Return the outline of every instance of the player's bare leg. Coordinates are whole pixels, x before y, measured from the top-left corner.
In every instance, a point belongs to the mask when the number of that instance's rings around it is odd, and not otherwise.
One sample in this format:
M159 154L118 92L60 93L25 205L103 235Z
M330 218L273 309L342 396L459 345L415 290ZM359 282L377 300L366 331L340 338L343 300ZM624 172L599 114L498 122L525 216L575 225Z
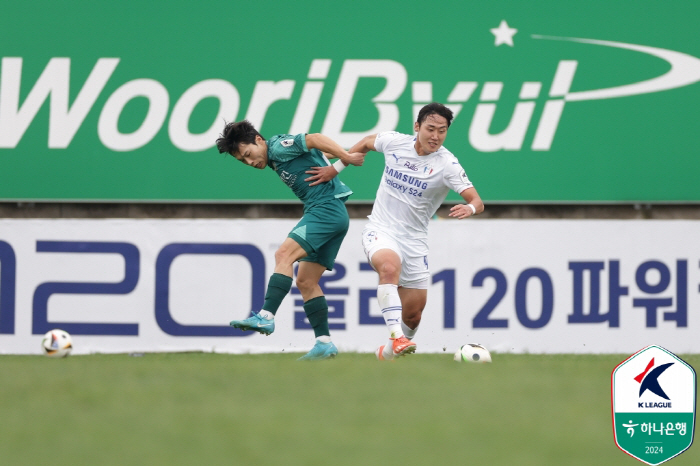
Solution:
M400 287L398 291L402 304L402 330L405 336L410 340L415 336L422 317L422 313L427 302L427 289L423 289Z
M269 280L264 303L260 312L244 320L236 320L229 322L232 327L244 330L256 331L265 335L270 335L275 329L274 317L283 299L289 292L291 288L294 262L306 256L306 251L295 241L288 236L275 253L276 264L273 274Z
M294 239L287 237L285 240L275 253L275 266L274 273L277 273L285 275L291 278L293 275L293 264L300 259L307 255L306 251Z
M322 275L326 270L325 267L317 263L305 261L300 261L296 280L296 284L305 302L323 295L319 282Z

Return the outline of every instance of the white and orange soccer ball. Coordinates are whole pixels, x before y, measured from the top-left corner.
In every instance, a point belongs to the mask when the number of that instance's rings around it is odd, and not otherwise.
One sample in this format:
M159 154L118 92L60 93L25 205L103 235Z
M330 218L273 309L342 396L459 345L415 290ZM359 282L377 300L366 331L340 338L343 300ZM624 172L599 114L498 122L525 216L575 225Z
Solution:
M55 329L46 333L43 338L41 345L43 353L48 357L59 358L68 356L73 349L71 336L65 330Z
M471 343L462 346L454 355L454 360L458 362L488 363L492 363L491 354L483 345Z

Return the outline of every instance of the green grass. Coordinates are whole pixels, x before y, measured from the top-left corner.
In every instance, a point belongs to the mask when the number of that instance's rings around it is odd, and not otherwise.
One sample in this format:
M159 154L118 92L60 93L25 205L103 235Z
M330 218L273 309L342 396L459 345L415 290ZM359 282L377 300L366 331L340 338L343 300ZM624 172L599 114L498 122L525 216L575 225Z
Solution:
M378 363L371 354L342 354L334 361L297 362L294 354L238 355L189 353L171 354L72 356L61 361L35 356L0 356L0 464L7 465L306 465L541 465L641 465L618 449L612 435L610 396L610 372L626 355L494 355L494 364L480 365L452 362L450 355L414 355L393 363ZM692 447L670 463L675 466L700 464L700 449ZM682 356L694 367L700 367L700 355Z

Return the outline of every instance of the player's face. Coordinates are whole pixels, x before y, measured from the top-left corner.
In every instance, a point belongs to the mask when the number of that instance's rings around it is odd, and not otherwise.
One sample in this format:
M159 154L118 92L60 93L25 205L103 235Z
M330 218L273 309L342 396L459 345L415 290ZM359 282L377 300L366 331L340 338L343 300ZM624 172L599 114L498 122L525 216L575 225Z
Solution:
M232 154L236 159L256 169L265 169L268 161L267 150L267 146L264 140L260 136L256 136L255 143L248 144L242 143L238 145L238 152Z
M414 130L417 134L416 149L419 155L426 155L437 151L442 145L447 135L448 126L446 118L437 114L430 114L420 125L417 121L414 125Z

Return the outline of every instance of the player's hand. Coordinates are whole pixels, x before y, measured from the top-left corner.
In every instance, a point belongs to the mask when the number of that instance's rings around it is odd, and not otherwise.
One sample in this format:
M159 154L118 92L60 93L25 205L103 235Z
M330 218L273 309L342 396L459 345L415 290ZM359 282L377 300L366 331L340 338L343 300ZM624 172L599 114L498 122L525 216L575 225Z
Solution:
M449 217L453 217L459 219L463 219L472 216L473 212L470 207L467 206L467 204L458 204L453 206L450 210Z
M347 164L345 165L350 164L356 166L361 166L363 165L366 154L366 153L359 152L349 153L349 159L342 161Z
M306 182L310 182L309 186L314 186L332 180L338 173L336 169L331 165L330 166L318 167L312 167L304 173L314 175L305 179Z

